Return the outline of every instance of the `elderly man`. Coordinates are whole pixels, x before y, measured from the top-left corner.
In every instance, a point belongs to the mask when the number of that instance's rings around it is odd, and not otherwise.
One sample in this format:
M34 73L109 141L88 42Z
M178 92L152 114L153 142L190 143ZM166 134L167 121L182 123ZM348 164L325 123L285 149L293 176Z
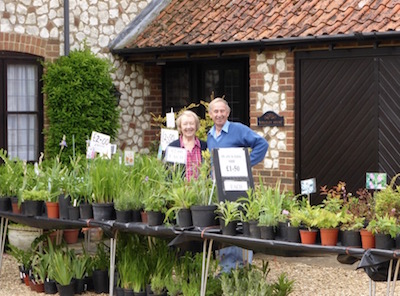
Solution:
M255 165L263 160L268 149L268 142L248 127L241 123L227 121L230 114L230 108L227 102L222 98L216 98L210 102L208 111L210 116L214 123L214 125L208 133L207 142L208 149L211 151L215 148L223 148L238 147L251 148L250 158L251 166ZM219 253L220 264L223 271L227 272L236 267L236 265L241 265L244 261L242 249L237 247L228 247L220 250ZM252 263L252 251L249 251L248 262Z

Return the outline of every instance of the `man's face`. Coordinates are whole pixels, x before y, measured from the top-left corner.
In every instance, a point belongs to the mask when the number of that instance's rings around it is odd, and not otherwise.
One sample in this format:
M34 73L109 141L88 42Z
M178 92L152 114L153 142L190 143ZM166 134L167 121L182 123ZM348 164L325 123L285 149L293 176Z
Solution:
M210 116L214 123L217 128L222 128L223 126L226 122L229 116L229 112L230 113L226 105L222 102L217 102L219 103L215 103L212 109L209 113Z

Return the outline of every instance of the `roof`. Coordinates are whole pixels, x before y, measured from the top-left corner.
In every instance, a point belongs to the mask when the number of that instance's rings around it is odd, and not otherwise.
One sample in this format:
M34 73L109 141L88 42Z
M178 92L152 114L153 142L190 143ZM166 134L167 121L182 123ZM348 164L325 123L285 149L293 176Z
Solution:
M197 46L228 43L264 41L280 41L329 36L359 36L363 34L372 35L391 33L400 33L400 1L395 0L255 0L170 0L169 4L164 7L158 15L154 16L152 21L143 26L133 38L124 38L114 49L130 49L161 48L192 45Z

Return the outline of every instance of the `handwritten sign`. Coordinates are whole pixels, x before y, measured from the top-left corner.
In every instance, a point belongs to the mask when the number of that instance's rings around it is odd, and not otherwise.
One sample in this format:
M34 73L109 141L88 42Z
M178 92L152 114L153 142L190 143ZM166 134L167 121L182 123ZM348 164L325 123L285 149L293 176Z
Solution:
M371 173L366 173L366 189L384 189L387 185L387 174L385 173L373 173L369 172Z
M248 182L246 181L239 181L229 180L225 180L224 183L224 190L227 191L247 191L248 189Z
M168 146L166 149L165 157L165 161L169 162L182 164L186 164L187 157L187 153L186 149L178 147L174 147Z
M225 178L226 177L248 177L248 173L247 166L245 151L241 148L219 148L219 161L221 173L221 177Z
M107 146L109 143L110 145L110 136L108 135L93 131L91 137L90 145L94 147L97 146Z
M316 192L316 180L315 178L311 178L309 179L302 180L300 181L301 189L301 194L311 194Z
M179 135L177 130L167 129L161 129L160 144L163 152L170 143L179 138Z

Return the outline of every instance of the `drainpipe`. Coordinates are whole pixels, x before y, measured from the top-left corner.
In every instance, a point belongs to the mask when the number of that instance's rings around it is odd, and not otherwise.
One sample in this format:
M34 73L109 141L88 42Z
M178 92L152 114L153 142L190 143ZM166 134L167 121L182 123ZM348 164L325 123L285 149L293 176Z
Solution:
M64 0L64 55L67 56L69 55L69 50L70 46L69 41L69 0Z

